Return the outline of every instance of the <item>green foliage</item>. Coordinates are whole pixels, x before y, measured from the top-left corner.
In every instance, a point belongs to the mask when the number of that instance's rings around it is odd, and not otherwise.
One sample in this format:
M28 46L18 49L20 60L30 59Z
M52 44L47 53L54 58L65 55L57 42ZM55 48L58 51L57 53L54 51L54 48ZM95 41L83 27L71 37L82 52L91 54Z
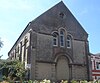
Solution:
M82 83L89 83L85 80L83 81L80 82Z
M53 83L49 80L43 79L45 80L37 81L38 80L32 81L32 80L20 82L21 83ZM72 80L71 83L100 83L100 80L97 80L88 82L85 80L81 81L80 79L80 81ZM60 83L68 83L68 81L66 79L64 82L62 79ZM0 82L1 83L16 83L14 82L2 81L4 82ZM55 81L54 83L56 83Z
M77 81L76 80L72 80L71 83L77 83Z
M39 83L51 83L50 80L48 80L44 79L44 80Z
M6 76L3 76L2 79L5 80L6 80Z
M62 79L60 83L68 83L68 81L66 79L64 82Z
M22 83L23 80L26 72L24 65L20 61L17 60L16 61L6 61L2 63L2 66L1 69L5 70L5 69L7 69L7 72L8 74L6 75L6 80L9 81L11 83L11 82L13 83L16 79L19 79L21 82ZM5 72L4 72L5 73ZM5 75L5 74L4 75Z
M3 42L0 37L0 48L2 48L3 44Z
M51 83L51 81L46 79L45 79L41 81L39 81L35 80L35 81L30 80L26 82L31 83Z
M28 83L39 83L39 81L35 80L36 81L29 80Z

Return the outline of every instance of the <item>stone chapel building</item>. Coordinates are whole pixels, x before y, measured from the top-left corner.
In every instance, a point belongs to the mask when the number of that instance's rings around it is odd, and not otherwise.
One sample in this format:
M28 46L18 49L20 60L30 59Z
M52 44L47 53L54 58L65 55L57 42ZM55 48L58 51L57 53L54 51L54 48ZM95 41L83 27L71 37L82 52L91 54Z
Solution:
M90 63L89 54L88 35L88 34L83 28L80 24L72 14L62 1L60 2L48 10L32 21L28 23L28 24L15 43L11 49L8 54L9 58L9 59L13 60L18 59L22 62L25 62L25 66L26 70L28 67L29 71L28 74L28 78L33 80L48 79L56 81L54 80L68 80L75 79L90 80L91 78L91 71L89 61Z

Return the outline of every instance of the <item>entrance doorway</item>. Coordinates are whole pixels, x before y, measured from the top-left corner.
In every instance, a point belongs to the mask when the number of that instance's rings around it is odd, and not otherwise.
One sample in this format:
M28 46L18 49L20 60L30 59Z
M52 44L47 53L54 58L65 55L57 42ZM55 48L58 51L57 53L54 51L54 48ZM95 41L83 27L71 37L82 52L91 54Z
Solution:
M69 80L69 65L68 64L69 62L67 58L63 56L60 56L57 61L56 72L57 81L58 80Z

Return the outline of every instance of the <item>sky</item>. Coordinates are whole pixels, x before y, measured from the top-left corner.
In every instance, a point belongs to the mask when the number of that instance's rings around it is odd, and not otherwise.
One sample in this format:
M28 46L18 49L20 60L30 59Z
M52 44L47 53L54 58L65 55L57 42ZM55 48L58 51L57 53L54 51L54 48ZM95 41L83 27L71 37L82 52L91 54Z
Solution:
M14 44L22 32L29 22L33 20L44 12L51 8L53 6L61 1L61 0L0 0L0 37L3 42L4 45L3 48L0 49L0 55L3 55L2 59L7 59L8 57L8 53L11 48ZM89 35L88 37L89 45L90 52L94 54L99 53L100 53L100 35L100 0L62 0L69 10L70 10L75 17L83 27Z

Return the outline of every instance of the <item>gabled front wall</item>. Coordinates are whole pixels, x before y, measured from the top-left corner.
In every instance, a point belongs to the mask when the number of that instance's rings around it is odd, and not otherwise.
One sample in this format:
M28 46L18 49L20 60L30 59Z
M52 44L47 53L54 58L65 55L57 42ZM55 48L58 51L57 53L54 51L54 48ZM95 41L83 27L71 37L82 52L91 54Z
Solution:
M63 63L65 65L67 64L68 66L70 66L69 70L70 69L69 72L70 72L70 75L69 74L66 74L66 75L69 75L68 78L62 78L62 79L66 79L69 80L69 79L84 79L84 80L87 80L88 79L88 73L87 72L89 72L87 71L87 66L86 65L87 65L87 62L86 62L86 56L88 56L88 55L86 55L86 47L85 46L86 41L81 41L81 40L74 40L74 39L72 39L72 47L71 48L67 48L65 43L65 45L64 47L61 47L59 44L60 44L59 40L58 40L58 46L53 46L53 36L49 34L48 36L47 34L39 34L39 33L37 33L37 47L36 47L36 51L37 53L36 53L36 58L35 58L37 60L35 64L36 64L36 79L44 79L44 78L47 78L48 79L48 77L49 77L49 79L53 80L52 79L54 80L54 78L52 77L51 76L53 76L56 77L55 79L57 79L57 77L58 77L58 80L61 80L61 78L59 78L59 77L63 77L63 74L61 75L61 73L63 73L64 70L63 69L62 67L64 67L65 68L65 66L63 66ZM65 57L65 59L68 59L68 62L67 63L65 61L62 61L62 59L60 60L59 57L64 56ZM48 72L48 75L50 75L50 76L48 76L47 77L44 75L41 77L41 74L44 74L44 73L47 74L46 72ZM62 72L58 74L58 76L56 77L57 73L58 70L56 70L57 67L58 69L61 68L59 71L59 72ZM58 67L57 64L59 63L60 66ZM43 70L41 69L42 68L41 66L43 66ZM50 70L47 69L48 66ZM43 71L46 70L46 72ZM60 62L57 61L59 60ZM67 35L65 37L66 38ZM42 65L40 66L40 64ZM62 64L62 67L61 67ZM56 60L56 59L58 59ZM70 64L72 64L70 65ZM52 67L54 67L52 68ZM66 40L66 39L65 40ZM44 43L45 42L45 43ZM66 42L65 42L66 43ZM65 63L65 64L64 63ZM68 69L67 69L68 70ZM41 71L40 71L41 70ZM44 76L44 77L43 77ZM65 76L64 77L65 77Z

